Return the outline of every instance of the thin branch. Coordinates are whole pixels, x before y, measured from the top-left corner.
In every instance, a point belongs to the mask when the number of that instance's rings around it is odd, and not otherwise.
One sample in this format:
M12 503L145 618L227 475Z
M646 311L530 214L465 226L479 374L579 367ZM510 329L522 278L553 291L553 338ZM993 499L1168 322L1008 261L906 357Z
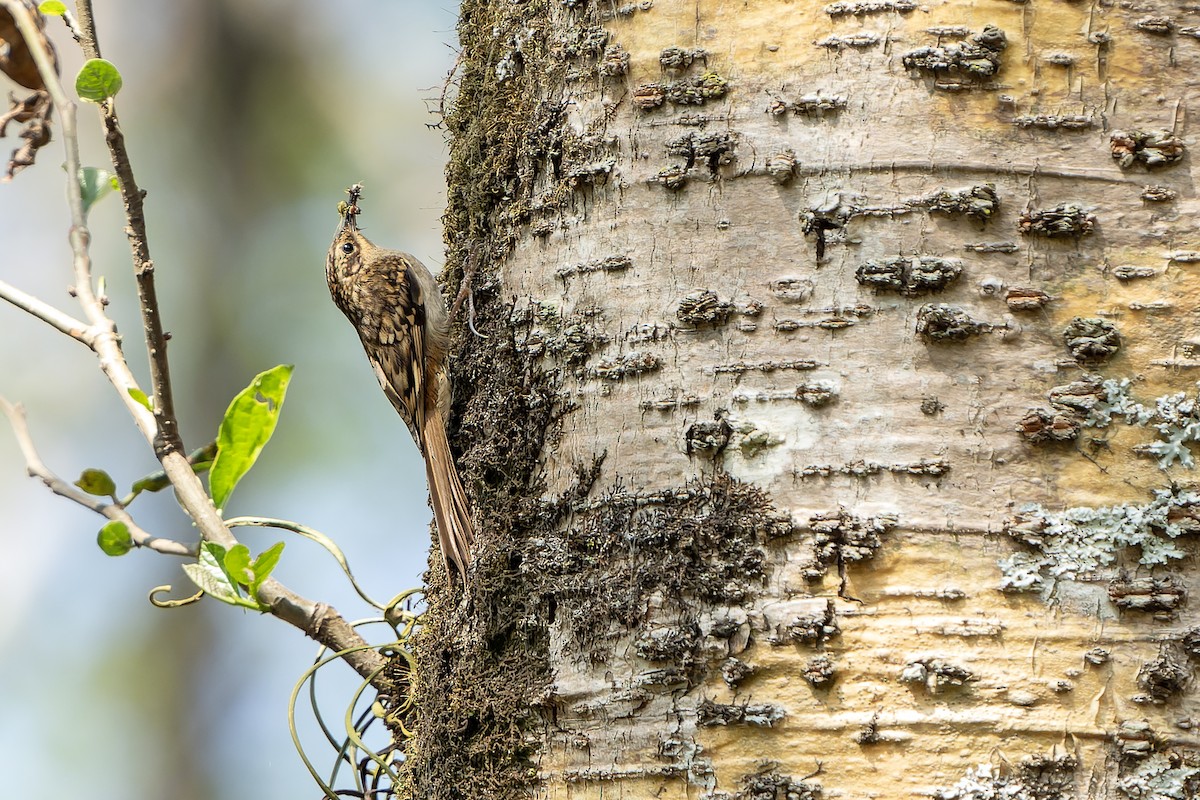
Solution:
M82 48L84 45L83 34L74 15L68 10L64 10L61 17L73 38Z
M174 540L154 536L137 525L127 510L116 504L103 502L98 498L80 491L60 478L45 465L38 454L30 433L22 406L12 404L0 396L0 408L8 418L25 460L28 474L38 479L54 493L107 518L125 524L136 546L147 548L166 555L196 557L196 549Z
M174 406L167 352L167 338L164 332L158 303L154 278L154 265L150 255L143 205L144 192L139 188L133 172L113 100L110 98L99 104L106 140L117 177L128 223L126 231L130 244L147 348L154 402L154 414L158 423L158 435L154 443L157 454L183 450ZM79 0L77 7L82 35L80 42L86 58L100 58L91 0Z
M100 58L99 44L96 40L94 21L81 27L76 20L75 27L71 33L78 33L76 39L84 53L96 53L91 57ZM77 12L82 19L86 13L86 20L93 20L91 0L76 0Z
M70 337L86 345L90 348L94 340L93 330L87 324L65 313L37 298L22 291L3 281L0 281L0 298L41 320Z

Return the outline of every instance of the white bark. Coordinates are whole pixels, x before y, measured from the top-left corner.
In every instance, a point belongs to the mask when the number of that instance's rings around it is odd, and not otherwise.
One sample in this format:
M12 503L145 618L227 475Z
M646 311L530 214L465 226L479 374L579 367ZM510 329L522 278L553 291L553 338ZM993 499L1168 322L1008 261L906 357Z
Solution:
M850 2L835 4L661 0L624 7L602 4L608 51L588 56L588 9L553 8L554 25L529 35L576 43L567 128L593 149L561 169L577 176L568 203L550 191L564 184L544 168L532 218L501 268L502 285L529 317L527 347L553 368L570 334L599 342L587 363L564 370L563 399L575 405L543 457L550 495L574 485L576 466L606 455L579 519L636 494L653 511L656 492L704 485L717 470L764 489L792 530L765 539L766 579L744 603L723 604L653 592L641 599L644 617L590 664L565 613L551 627L555 724L547 726L539 771L545 797L793 797L821 785L828 796L906 798L942 792L944 797L1181 797L1196 780L1189 659L1179 641L1192 622L1174 587L1194 588L1195 576L1179 558L1190 552L1194 495L1152 495L1195 476L1180 464L1195 418L1185 404L1140 424L1104 423L1104 409L1194 389L1195 228L1191 157L1151 169L1156 139L1126 167L1113 157L1113 131L1166 131L1160 153L1190 142L1186 110L1197 103L1200 11L1171 2ZM682 631L698 621L702 669L649 658L646 642ZM1121 345L1083 353L1063 338L1074 317L1112 323ZM728 91L695 106L671 103L685 83L715 96L717 75ZM1075 235L1039 235L1047 209L1077 226ZM732 686L721 679L726 656L753 669ZM920 270L940 274L943 291L921 291ZM940 338L943 320L969 329L964 339ZM825 222L825 257L804 221ZM1086 375L1135 382L1124 393ZM1054 514L1126 503L1125 510ZM1137 610L1126 591L1154 596ZM885 276L865 283L864 264ZM1133 449L1157 442L1155 458Z

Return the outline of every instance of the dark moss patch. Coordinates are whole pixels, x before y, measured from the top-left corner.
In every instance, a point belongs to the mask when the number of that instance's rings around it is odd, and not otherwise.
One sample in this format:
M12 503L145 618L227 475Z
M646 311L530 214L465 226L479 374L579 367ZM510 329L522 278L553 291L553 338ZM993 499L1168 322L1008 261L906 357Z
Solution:
M463 0L459 28L462 56L445 122L452 148L447 169L448 205L444 218L447 264L444 276L447 297L454 301L464 288L472 290L472 304L460 303L455 318L454 403L450 435L465 485L476 512L479 540L465 602L460 584L450 587L435 555L428 576L429 609L415 647L413 738L406 742L400 795L429 798L487 797L502 800L527 797L536 778L533 762L550 675L547 652L547 610L530 587L520 562L535 540L562 522L536 499L542 493L537 459L557 420L555 375L542 371L512 333L510 305L498 294L497 269L531 215L536 186L577 181L569 177L570 159L586 156L576 139L564 132L563 77L574 59L596 58L599 54L565 49L562 35L592 30L594 11L569 14L549 0L517 4ZM474 336L466 325L468 314L487 339Z
M551 0L532 0L519 4L492 3L485 0L462 0L458 38L462 47L458 73L450 82L457 90L443 119L452 145L447 169L448 205L443 221L447 249L446 280L457 289L465 273L493 276L495 261L507 255L520 232L535 214L548 215L569 202L574 192L603 181L612 162L602 157L604 148L594 131L575 132L564 126L569 105L566 76L585 61L599 69L607 34L597 26L597 11L589 7L570 13Z
M751 599L765 577L766 565L762 543L791 523L777 517L764 492L718 472L713 478L675 490L641 492L623 487L612 488L600 499L580 506L567 530L555 533L535 554L530 569L544 577L544 590L558 608L558 614L583 653L601 661L607 654L609 645L640 629L648 614L647 602L653 594L664 602L664 612L678 617L669 634L644 633L639 653L648 660L667 661L690 670L697 679L710 667L700 653L703 637L697 624L700 614L714 606L744 604ZM669 639L672 652L661 652Z
M504 339L509 308L487 302L475 322L492 337L489 349L466 348L458 366L472 391L455 439L468 444L458 462L476 509L480 535L466 603L461 603L458 582L450 588L436 560L429 573L429 609L415 651L418 665L413 695L416 707L415 736L407 748L406 777L413 795L434 798L477 796L509 798L526 797L534 779L533 758L537 752L529 733L542 727L542 713L549 683L547 613L520 568L524 553L562 519L535 499L543 490L535 470L543 441L552 436L557 416L552 378L535 367L510 336Z

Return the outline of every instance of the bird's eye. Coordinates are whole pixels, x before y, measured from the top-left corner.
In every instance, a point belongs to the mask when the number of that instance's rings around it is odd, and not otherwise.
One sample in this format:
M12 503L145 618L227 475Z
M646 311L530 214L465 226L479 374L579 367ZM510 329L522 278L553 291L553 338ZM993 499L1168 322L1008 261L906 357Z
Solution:
M355 248L352 243L346 242L341 247L342 253L349 254L353 252Z

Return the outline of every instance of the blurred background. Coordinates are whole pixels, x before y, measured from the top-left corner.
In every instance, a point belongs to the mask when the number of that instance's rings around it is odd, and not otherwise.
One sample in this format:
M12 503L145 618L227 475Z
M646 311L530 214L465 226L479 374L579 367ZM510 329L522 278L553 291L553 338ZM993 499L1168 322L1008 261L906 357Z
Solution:
M420 582L429 546L424 470L406 429L378 389L354 332L328 299L322 266L345 186L365 182L362 223L376 244L407 250L440 271L445 142L431 111L454 60L455 0L174 0L170 4L107 0L95 6L102 52L125 77L118 108L138 181L147 192L148 225L165 325L171 332L172 377L185 441L190 449L211 441L229 400L259 372L282 362L297 365L276 435L234 496L226 513L283 517L314 527L339 541L365 590L383 600ZM29 480L10 429L0 426L0 664L0 760L9 797L36 797L83 791L93 800L140 798L320 797L290 743L285 708L293 685L314 657L316 645L282 622L210 601L175 610L156 610L145 599L150 587L171 583L178 597L192 592L177 560L144 551L109 559L94 544L102 520ZM0 394L25 405L33 435L47 465L70 482L86 467L103 467L124 487L158 465L86 348L5 304L0 304ZM78 315L67 289L71 280L61 132L55 125L55 141L41 151L36 165L0 187L0 278ZM119 197L109 195L90 214L94 271L105 278L128 358L143 383L147 372ZM283 538L288 544L276 576L306 597L329 602L351 620L370 615L324 550L277 531L243 529L238 535L256 552ZM167 495L141 498L131 509L143 528L190 541L189 523ZM109 166L95 109L83 103L79 114L84 165ZM358 678L340 665L322 678L334 724ZM83 60L59 20L49 20L68 86ZM300 731L324 769L333 761L309 723ZM2 155L19 144L11 127Z

